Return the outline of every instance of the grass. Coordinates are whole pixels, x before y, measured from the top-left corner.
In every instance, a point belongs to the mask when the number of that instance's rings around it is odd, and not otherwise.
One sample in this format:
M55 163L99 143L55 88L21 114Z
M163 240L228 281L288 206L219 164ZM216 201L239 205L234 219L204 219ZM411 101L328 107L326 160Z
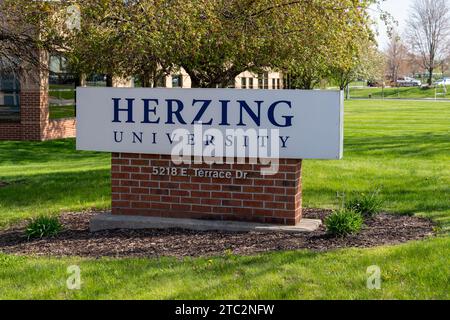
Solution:
M66 106L50 105L49 108L49 118L51 119L55 119L70 118L75 117L75 106L73 105Z
M0 299L11 298L57 299L80 298L110 299L114 298L189 299L205 298L210 299L327 299L449 299L450 238L447 233L450 229L450 103L443 102L365 101L346 102L345 157L343 161L304 161L304 204L308 207L338 208L341 200L336 197L336 193L368 192L380 185L386 211L399 214L415 214L431 218L440 223L443 231L440 237L419 242L369 249L348 249L316 254L308 251L279 252L248 257L228 255L206 259L106 259L96 260L76 258L57 259L13 256L0 254ZM110 189L109 176L110 156L106 154L75 151L73 139L40 143L16 142L0 142L0 180L10 184L0 188L0 226L5 227L19 220L43 214L57 214L63 211L78 211L91 208L106 209L110 204ZM83 284L81 291L68 291L65 286L67 277L66 268L72 264L80 265ZM366 285L366 268L375 264L381 268L382 290L367 290Z
M450 247L447 239L435 239L393 247L342 250L325 253L315 253L306 251L286 252L279 252L247 257L229 255L222 257L177 260L172 258L154 259L111 259L89 260L77 258L57 259L9 256L0 254L0 298L19 299L219 299L410 299L449 299L449 267ZM381 270L381 290L367 290L367 267L377 265ZM80 266L81 290L72 291L67 289L66 280L69 276L66 269L72 265Z
M55 98L60 99L71 100L75 100L76 90L73 88L71 88L71 91L49 90L49 96ZM66 88L65 90L67 90Z
M380 194L384 201L384 209L390 212L404 214L416 214L432 218L441 223L444 230L450 231L450 103L444 102L386 101L351 101L346 103L345 128L345 152L343 161L305 161L303 170L304 184L304 199L306 207L323 207L332 208L338 206L337 192L346 193L348 198L352 192L363 192L368 193L377 187L381 187Z
M433 99L436 97L439 99L450 99L450 86L447 90L447 94L444 94L443 87L437 88L437 96L434 94L436 93L434 88L407 87L401 87L399 88L385 88L384 90L381 88L351 88L350 93L350 98L369 98L380 99L384 97L386 99L422 99L426 98L429 99Z
M56 141L35 143L31 142L0 142L0 180L10 184L6 187L0 188L0 227L4 227L25 218L35 217L44 214L57 214L63 211L80 211L90 208L107 209L110 205L110 154L101 153L79 152L75 150L75 141L71 139Z

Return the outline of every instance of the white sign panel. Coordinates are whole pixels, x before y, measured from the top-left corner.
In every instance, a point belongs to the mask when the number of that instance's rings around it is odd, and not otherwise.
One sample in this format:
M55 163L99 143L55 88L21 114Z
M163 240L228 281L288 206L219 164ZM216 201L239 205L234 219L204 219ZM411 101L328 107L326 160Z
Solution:
M263 147L269 144L272 149L277 146L278 152L269 152L268 157L275 157L293 159L341 159L343 152L343 93L335 91L266 90L204 89L160 89L138 88L77 88L77 150L158 154L170 155L183 134L193 148L223 145L225 149L230 146L239 150L250 148L248 140L239 141L232 138L231 132L251 132L256 132L258 146ZM216 150L215 156L226 155Z

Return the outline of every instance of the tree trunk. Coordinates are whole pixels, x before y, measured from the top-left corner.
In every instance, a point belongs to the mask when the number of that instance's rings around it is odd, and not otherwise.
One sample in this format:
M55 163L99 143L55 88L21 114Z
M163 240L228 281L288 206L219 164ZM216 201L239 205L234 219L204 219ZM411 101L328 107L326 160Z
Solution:
M111 75L106 75L106 86L109 87L113 87L113 76Z
M152 87L151 78L151 76L147 73L143 73L141 77L141 82L143 83L141 83L143 88L148 88Z
M428 85L431 86L432 84L433 78L433 74L434 68L429 68L428 72L429 71Z

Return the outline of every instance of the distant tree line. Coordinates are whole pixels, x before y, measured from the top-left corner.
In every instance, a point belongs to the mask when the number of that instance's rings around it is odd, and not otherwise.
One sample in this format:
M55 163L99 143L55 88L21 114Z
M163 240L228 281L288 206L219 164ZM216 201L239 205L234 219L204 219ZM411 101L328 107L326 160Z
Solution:
M387 76L394 82L403 75L410 74L427 74L427 81L428 85L432 85L434 76L437 69L444 75L449 69L450 59L450 2L447 0L415 0L411 8L410 16L406 24L406 28L402 36L399 30L394 30L385 53L387 64Z

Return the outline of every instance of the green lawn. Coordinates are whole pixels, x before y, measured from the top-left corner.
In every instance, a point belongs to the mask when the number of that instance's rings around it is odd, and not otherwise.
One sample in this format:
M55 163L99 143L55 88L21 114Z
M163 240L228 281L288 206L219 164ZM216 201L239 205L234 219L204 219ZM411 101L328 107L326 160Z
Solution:
M70 91L52 90L49 91L49 96L55 98L69 100L75 100L75 98L76 92L74 88L71 88ZM63 89L66 90L68 89Z
M108 208L110 204L110 155L105 153L92 153L75 151L75 143L74 139L38 143L28 142L0 142L0 180L10 183L8 187L0 188L0 227L4 227L18 220L31 217L39 214L54 213L59 213L63 211L77 211L92 208Z
M188 298L241 299L254 298L297 299L301 298L388 299L415 298L449 299L450 259L450 141L450 103L433 102L377 101L351 101L346 103L345 134L345 159L341 161L304 161L304 204L308 207L336 208L339 202L335 193L365 192L381 186L386 211L399 214L415 214L432 218L442 226L443 232L438 238L396 246L367 249L350 249L321 253L304 251L263 254L252 257L227 256L208 259L187 259L182 261L174 259L108 259L96 260L75 258L53 259L0 255L0 298L162 298L177 299ZM109 172L110 158L108 154L75 152L73 139L42 143L0 142L0 180L11 184L0 189L0 226L5 227L19 220L43 213L57 214L63 211L78 211L91 208L105 209L109 207ZM65 286L67 266L75 263L81 267L83 285L81 291L68 291ZM382 289L373 291L366 288L366 268L371 265L379 265L382 273Z
M19 257L0 255L0 298L25 299L205 299L387 299L449 299L449 264L450 248L448 239L442 238L398 246L362 250L358 249L340 250L327 253L314 253L306 251L286 252L279 252L249 257L242 257L231 255L222 257L178 260L172 258L154 259L127 259L117 260L111 259L89 260L77 258L54 259ZM67 268L72 265L80 266L82 286L80 291L71 291L66 288ZM367 290L367 267L377 265L381 271L381 290Z
M386 99L434 99L435 97L439 99L450 99L450 87L447 88L447 94L444 93L443 87L437 88L436 92L434 88L405 87L404 87L398 88L385 88L384 90L381 88L351 88L350 93L350 98L367 98L380 99L384 97Z
M66 106L50 105L49 108L49 115L50 119L55 119L68 118L75 117L75 106L73 105Z

